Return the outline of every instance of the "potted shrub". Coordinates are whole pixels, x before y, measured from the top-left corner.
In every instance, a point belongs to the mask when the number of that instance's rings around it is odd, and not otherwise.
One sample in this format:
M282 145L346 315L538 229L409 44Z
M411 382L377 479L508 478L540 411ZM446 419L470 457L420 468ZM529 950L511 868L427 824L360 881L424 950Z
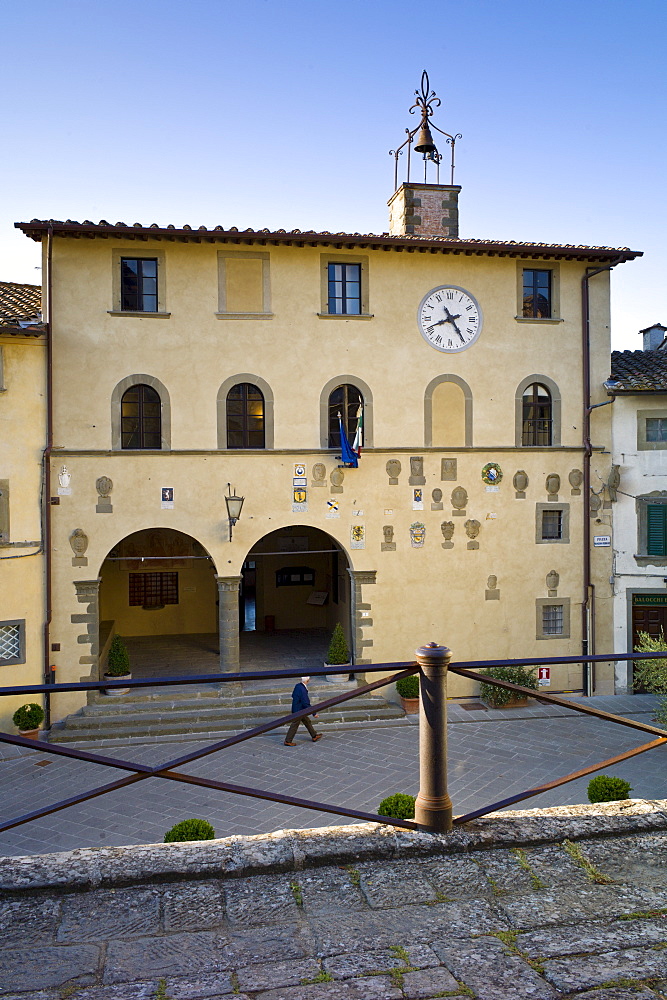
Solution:
M191 818L175 824L164 836L164 843L196 841L210 840L215 839L215 830L209 822L202 819L195 818Z
M383 799L378 808L378 815L387 816L398 819L414 819L415 813L415 796L402 793L396 793Z
M332 666L351 666L350 657L350 653L341 623L337 623L333 631L327 654L326 660L324 664L325 668ZM344 675L337 674L325 677L328 681L335 682L344 679Z
M415 714L419 712L419 678L418 673L396 680L396 690L400 697L402 707L406 714Z
M40 705L36 703L30 703L24 705L17 709L13 716L13 723L17 726L20 736L29 739L39 740L39 728L45 717L44 711Z
M509 665L502 667L494 667L480 672L480 679L487 676L537 690L539 686L535 673L536 667L527 668L517 665ZM488 684L481 680L480 691L480 698L491 707L496 708L514 707L527 704L527 696L518 695L507 689Z
M625 800L629 798L629 793L632 789L629 783L623 779L616 777L602 774L595 777L589 782L587 790L588 800L592 803L612 801Z
M114 635L110 645L107 664L107 669L104 675L105 680L109 680L130 679L132 675L130 671L129 653L125 644L119 635ZM105 694L115 696L127 694L131 688L123 687L105 688Z

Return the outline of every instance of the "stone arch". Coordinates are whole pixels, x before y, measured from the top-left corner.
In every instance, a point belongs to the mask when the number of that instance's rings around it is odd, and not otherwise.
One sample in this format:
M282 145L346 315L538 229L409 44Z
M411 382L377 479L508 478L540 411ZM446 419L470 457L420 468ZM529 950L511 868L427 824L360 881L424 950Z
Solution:
M557 384L548 376L541 374L533 374L524 378L517 387L515 395L515 444L517 448L529 447L522 444L523 416L523 396L527 388L532 384L537 383L544 386L549 392L551 396L552 418L552 434L551 447L560 446L561 442L561 396Z
M161 403L161 450L171 450L171 418L170 399L168 391L162 382L153 376L145 374L133 374L124 378L114 387L111 397L111 426L112 450L117 451L122 450L121 420L121 403L123 395L129 389L138 385L148 385L158 393Z
M441 442L434 440L434 394L439 386L448 383L455 385L460 389L463 395L463 420L464 440L460 443L467 447L471 447L473 443L473 399L472 392L468 383L458 376L451 374L443 374L433 378L426 388L424 399L424 447L438 446ZM452 446L449 442L443 443L443 447Z
M217 398L217 438L219 450L227 450L227 416L226 407L227 395L232 387L241 383L249 383L257 386L261 391L264 397L264 416L265 446L263 450L272 450L274 446L274 398L270 385L259 376L248 373L241 373L229 377L223 382L218 391Z
M217 647L223 603L218 596L221 578L217 575L215 562L206 547L190 534L162 525L151 525L126 534L106 553L95 582L95 601L89 600L97 620L88 621L88 632L99 637L99 664L100 680L110 639L116 632L127 638L143 640L139 645L146 648L152 640L177 637L183 647L202 650L201 636L211 636L206 649L208 666L200 672L217 673L221 668ZM165 671L178 674L178 667ZM90 596L84 587L84 596Z
M323 386L320 397L320 448L329 449L328 407L330 394L340 385L347 384L355 386L362 395L364 403L364 422L363 426L364 436L364 448L373 447L373 399L370 387L362 380L356 376L350 375L341 375L331 379Z

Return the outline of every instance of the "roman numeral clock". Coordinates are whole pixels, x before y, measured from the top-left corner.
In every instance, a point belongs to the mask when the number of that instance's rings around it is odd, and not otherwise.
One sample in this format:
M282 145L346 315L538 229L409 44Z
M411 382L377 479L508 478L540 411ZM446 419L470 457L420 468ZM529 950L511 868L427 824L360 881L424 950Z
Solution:
M418 326L423 337L435 349L448 353L460 352L470 347L477 339L481 333L483 320L482 313L477 300L466 290L457 286L439 286L426 294L420 304L418 312Z

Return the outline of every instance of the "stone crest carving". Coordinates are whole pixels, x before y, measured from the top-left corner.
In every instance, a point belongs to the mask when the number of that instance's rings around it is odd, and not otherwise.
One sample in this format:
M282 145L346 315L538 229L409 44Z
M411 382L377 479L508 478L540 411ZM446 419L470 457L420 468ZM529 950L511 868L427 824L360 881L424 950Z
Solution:
M424 485L426 481L423 472L423 457L419 456L414 456L410 458L410 470L409 485Z
M460 486L456 486L452 492L451 499L452 507L454 508L453 515L464 516L468 500L468 495L466 490Z
M326 484L325 480L326 476L326 466L322 463L315 463L312 468L312 477L311 486L316 487L324 487Z
M97 479L95 484L97 492L101 498L108 499L113 489L113 482L108 476L102 476Z
M446 541L450 542L453 536L455 530L455 526L454 522L450 521L445 521L441 523L441 531Z
M589 508L590 516L595 517L600 510L602 506L602 498L598 494L591 492L589 500Z
M557 571L551 570L546 577L546 585L548 590L549 596L557 596L557 589L559 585L559 575Z
M485 592L485 600L499 600L500 592L497 585L497 576L492 574L487 578L487 586Z
M389 485L398 485L398 478L401 472L401 463L396 459L392 459L386 462L386 471L389 477Z
M332 493L342 493L343 491L344 472L341 468L335 467L330 474L331 490Z
M441 481L456 481L457 477L457 458L443 458L441 461Z
M620 476L620 466L614 463L611 468L607 483L610 502L616 502L617 498L617 491L620 486L621 477Z
M515 498L525 499L527 489L529 482L529 478L527 474L524 470L518 470L513 477L513 484L515 491Z
M546 478L546 489L548 496L548 501L558 501L558 495L560 488L560 476L557 474L549 474Z
M96 479L95 485L98 496L98 502L96 506L96 512L101 513L112 513L113 509L110 498L110 495L113 489L113 482L108 476L102 476Z
M480 522L475 519L468 519L464 525L467 535L470 540L467 544L467 548L470 550L479 548L479 544L476 540L480 530L481 526Z
M441 489L437 488L432 490L432 497L431 510L443 510L443 505L442 501L443 497L443 493Z
M70 488L71 479L71 475L65 465L63 465L59 473L58 478L59 483L61 488L66 489Z
M84 566L88 565L88 561L85 557L89 542L88 537L82 528L77 528L71 534L69 540L70 545L74 554L72 561L72 566Z
M386 525L382 527L384 540L381 545L381 551L395 551L396 547L396 543L393 541L394 533L393 525Z
M411 546L416 548L424 546L426 525L422 522L415 522L410 525L410 532Z
M581 490L580 488L583 482L583 474L581 470L577 469L572 469L568 476L568 480L572 489L571 491L572 495L581 495Z

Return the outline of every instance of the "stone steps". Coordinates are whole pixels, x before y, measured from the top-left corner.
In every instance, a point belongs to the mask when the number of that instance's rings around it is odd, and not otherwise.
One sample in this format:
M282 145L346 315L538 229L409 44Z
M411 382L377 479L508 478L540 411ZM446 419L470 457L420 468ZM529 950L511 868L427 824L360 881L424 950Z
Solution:
M135 691L123 696L95 695L88 706L52 726L48 741L56 743L83 742L101 742L108 746L114 742L165 739L181 740L204 739L211 737L223 738L291 713L291 692L283 686L275 689L251 686L254 682L248 684L208 685L203 689L183 685L175 690L161 689L140 695ZM319 728L373 722L380 724L403 724L406 719L401 708L377 695L364 695L320 713L316 723ZM313 704L354 689L355 682L341 684L327 683L311 686L309 693Z

